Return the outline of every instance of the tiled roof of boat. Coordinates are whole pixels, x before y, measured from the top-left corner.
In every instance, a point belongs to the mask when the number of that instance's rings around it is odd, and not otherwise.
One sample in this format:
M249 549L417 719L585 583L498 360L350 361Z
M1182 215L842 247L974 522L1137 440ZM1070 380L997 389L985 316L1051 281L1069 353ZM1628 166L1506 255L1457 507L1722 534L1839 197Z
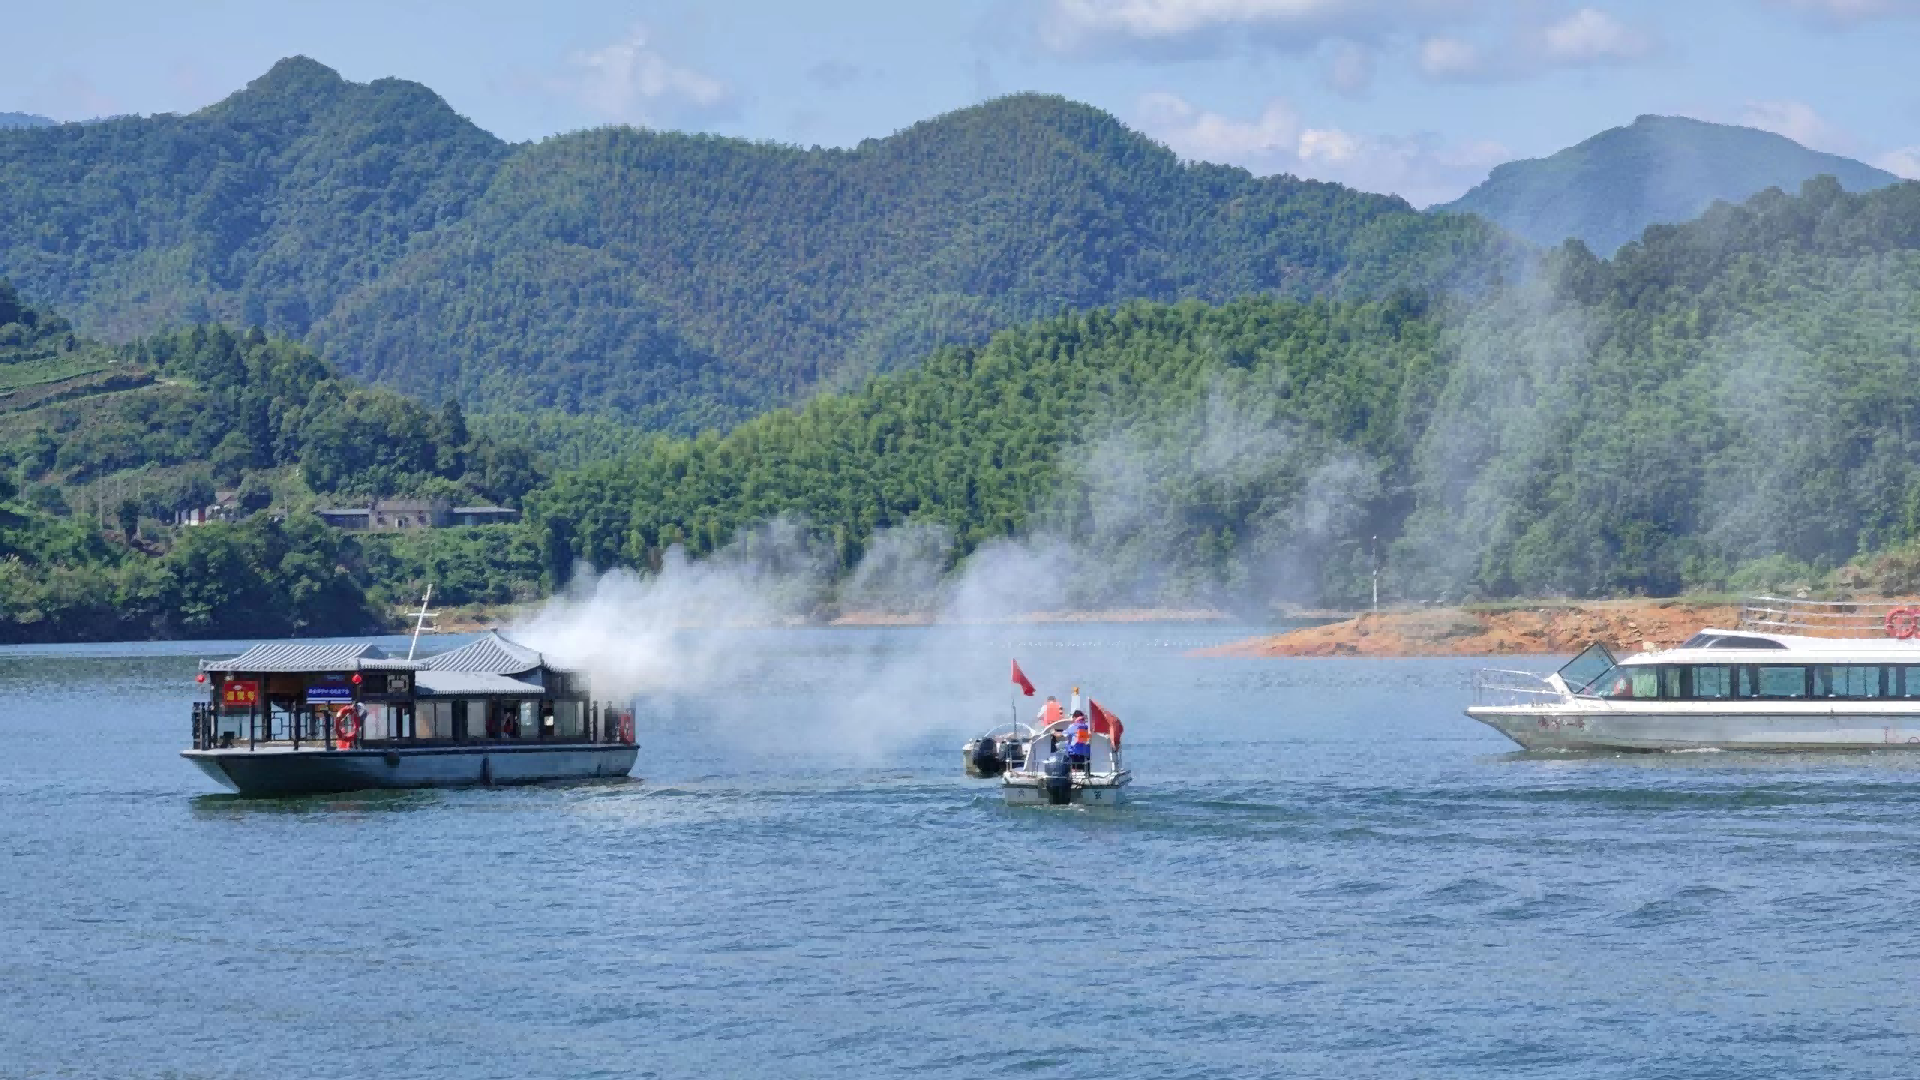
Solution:
M424 658L421 662L423 668L430 670L514 675L544 666L544 659L540 653L503 637L496 632L490 631L485 635L457 649Z
M369 642L344 643L273 642L255 645L239 656L226 660L202 661L201 669L247 673L316 672L370 669L409 669L418 665L390 657Z
M451 697L491 695L520 696L542 696L545 692L540 686L492 673L478 672L422 670L416 677L417 694L428 697L447 696Z

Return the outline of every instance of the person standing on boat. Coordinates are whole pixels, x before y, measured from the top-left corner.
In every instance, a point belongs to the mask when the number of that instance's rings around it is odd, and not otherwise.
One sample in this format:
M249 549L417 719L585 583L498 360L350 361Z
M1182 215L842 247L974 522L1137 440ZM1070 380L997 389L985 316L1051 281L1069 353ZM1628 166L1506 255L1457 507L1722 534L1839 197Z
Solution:
M1035 716L1040 727L1044 728L1061 720L1064 716L1062 707L1056 696L1050 694Z
M1091 744L1089 723L1085 712L1076 708L1072 714L1072 722L1068 730L1068 753L1069 763L1072 768L1084 772L1090 771Z

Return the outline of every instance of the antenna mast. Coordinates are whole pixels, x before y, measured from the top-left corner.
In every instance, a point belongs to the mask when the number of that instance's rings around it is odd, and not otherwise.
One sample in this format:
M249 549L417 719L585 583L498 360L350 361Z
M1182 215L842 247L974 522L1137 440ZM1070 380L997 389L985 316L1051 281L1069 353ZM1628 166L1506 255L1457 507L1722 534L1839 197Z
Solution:
M413 661L420 634L428 619L437 618L437 613L428 610L432 587L429 583L424 596L420 610L416 613L416 623L412 634L407 661ZM431 628L437 630L437 625Z

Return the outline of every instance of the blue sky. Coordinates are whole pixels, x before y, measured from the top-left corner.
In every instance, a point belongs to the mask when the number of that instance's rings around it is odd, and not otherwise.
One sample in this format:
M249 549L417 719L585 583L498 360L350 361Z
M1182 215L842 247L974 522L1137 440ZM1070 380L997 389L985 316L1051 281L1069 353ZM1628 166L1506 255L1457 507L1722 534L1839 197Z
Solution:
M480 125L507 139L526 140L595 124L633 123L807 144L847 145L998 94L1036 89L1100 106L1187 156L1396 192L1421 205L1455 196L1504 159L1541 156L1648 111L1766 127L1812 145L1920 178L1920 0L1164 0L957 0L941 4L873 0L572 2L350 0L254 2L65 0L20 6L6 17L14 44L0 73L0 107L73 120L114 113L188 112L221 99L288 54L307 54L358 81L393 75L425 83Z

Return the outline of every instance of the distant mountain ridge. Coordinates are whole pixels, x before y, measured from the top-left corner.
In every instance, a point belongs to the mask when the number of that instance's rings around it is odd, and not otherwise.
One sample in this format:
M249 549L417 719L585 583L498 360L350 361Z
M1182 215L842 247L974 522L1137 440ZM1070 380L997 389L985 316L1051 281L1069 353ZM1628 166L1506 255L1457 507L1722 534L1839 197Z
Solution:
M0 112L0 129L15 128L31 128L52 126L57 122L47 117L23 112Z
M1429 208L1435 212L1477 214L1540 246L1553 246L1575 236L1603 258L1640 235L1647 225L1685 221L1697 217L1716 201L1739 203L1770 187L1793 193L1812 176L1833 175L1847 191L1866 191L1900 182L1898 176L1848 158L1816 151L1769 131L1678 117L1643 115L1627 126L1610 129L1545 158L1514 161L1495 167L1488 179L1453 202Z
M512 146L477 128L422 85L391 79L354 85L312 59L293 58L202 112L0 133L0 271L36 301L58 303L83 330L119 339L210 317L304 337L349 372L429 397L456 396L480 407L613 411L656 427L724 426L762 410L1045 314L1128 301L1373 293L1495 272L1511 241L1476 219L1423 216L1395 197L1209 164L1190 164L1101 111L1058 98L1017 95L945 115L851 149L822 150L633 128L599 128Z

